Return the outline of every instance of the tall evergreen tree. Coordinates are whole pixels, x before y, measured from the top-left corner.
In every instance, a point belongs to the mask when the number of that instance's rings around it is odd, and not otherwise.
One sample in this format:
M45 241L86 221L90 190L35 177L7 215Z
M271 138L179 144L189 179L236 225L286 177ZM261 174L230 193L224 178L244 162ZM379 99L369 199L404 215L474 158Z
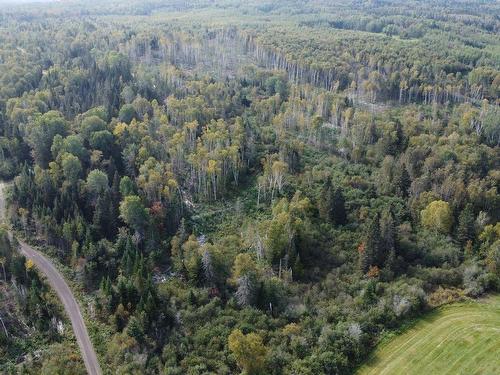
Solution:
M104 229L106 225L106 203L100 195L97 199L93 215L92 224L96 239L97 238L101 238L103 235Z
M333 187L330 179L328 178L321 190L320 196L318 200L318 210L320 217L324 220L331 222L336 225L342 225L347 222L347 218L345 206L345 199L342 190L339 188L335 188Z
M475 218L472 205L471 204L467 204L460 214L458 226L457 231L457 235L458 239L463 246L469 241L473 241L475 233Z
M322 188L320 194L318 201L318 211L321 219L329 221L331 220L333 209L333 189L330 178L327 179Z
M371 266L376 265L380 256L380 244L381 240L380 233L380 221L378 212L373 219L369 221L367 227L365 236L365 240L362 244L359 250L360 254L360 268L363 273L367 272Z
M332 206L333 206L332 220L335 225L343 225L347 223L347 215L345 205L345 199L341 187L334 190Z
M400 170L397 174L395 178L396 191L399 196L403 198L407 198L409 193L409 189L411 185L411 179L409 174L404 164L400 164Z
M390 253L395 251L395 235L394 220L392 214L389 210L384 210L381 216L380 221L380 240L378 256L376 260L378 266L380 267L384 265Z

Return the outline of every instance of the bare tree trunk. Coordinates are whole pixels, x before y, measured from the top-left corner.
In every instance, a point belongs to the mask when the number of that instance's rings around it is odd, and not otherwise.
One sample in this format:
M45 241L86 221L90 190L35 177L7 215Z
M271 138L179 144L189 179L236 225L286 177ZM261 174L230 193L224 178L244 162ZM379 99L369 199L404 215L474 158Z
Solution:
M2 267L4 279L5 283L7 283L6 276L5 265L2 261Z
M2 324L6 337L8 337L8 335L9 337L8 332L1 316L0 317L0 321Z

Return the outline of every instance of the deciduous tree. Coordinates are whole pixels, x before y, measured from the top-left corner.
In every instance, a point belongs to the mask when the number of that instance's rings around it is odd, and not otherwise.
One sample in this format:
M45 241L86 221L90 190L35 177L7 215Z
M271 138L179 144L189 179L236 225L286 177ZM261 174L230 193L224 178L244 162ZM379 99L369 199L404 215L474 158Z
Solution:
M239 366L246 375L258 375L264 373L267 350L261 337L255 333L243 334L239 329L235 329L230 335L228 339L228 346L235 357Z

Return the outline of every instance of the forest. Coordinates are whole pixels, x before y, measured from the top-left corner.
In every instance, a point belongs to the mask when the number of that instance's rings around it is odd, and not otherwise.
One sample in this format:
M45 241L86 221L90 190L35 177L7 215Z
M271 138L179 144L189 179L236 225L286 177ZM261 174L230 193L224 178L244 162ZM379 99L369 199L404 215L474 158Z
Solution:
M8 181L6 214L16 235L32 244L57 263L74 288L104 374L273 374L352 374L366 360L381 339L438 305L500 292L500 5L497 1L298 0L83 1L0 5L0 180ZM30 261L15 251L16 241L0 228L0 374L85 374L85 368L60 303Z

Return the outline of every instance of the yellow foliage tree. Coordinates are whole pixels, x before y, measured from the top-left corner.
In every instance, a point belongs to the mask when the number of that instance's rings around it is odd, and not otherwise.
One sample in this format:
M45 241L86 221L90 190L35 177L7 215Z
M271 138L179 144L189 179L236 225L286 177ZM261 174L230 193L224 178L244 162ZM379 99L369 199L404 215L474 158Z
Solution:
M33 260L29 259L27 259L25 263L25 267L27 271L31 270L34 266L34 264Z
M421 211L421 222L423 226L433 230L436 230L444 234L448 234L450 231L453 224L453 218L451 209L448 203L444 201L438 200L430 203L425 209Z
M265 362L267 353L267 349L263 343L262 339L257 333L250 333L245 335L238 329L232 331L228 339L228 344L229 348L235 357L239 367L240 367L245 375L255 375L264 373Z
M258 273L258 269L257 265L251 255L247 253L241 253L236 256L232 269L232 276L229 281L234 284L237 284L238 279L243 276L248 275L256 276Z

